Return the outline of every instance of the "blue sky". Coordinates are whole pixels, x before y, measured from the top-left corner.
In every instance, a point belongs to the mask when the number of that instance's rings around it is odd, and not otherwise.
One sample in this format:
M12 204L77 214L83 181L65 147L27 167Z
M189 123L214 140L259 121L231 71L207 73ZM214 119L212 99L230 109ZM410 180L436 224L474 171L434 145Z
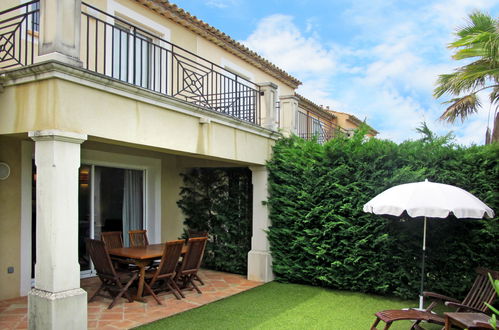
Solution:
M486 11L494 17L499 16L499 0L444 0L436 1L414 0L268 0L264 1L240 0L172 0L175 4L246 45L304 83L297 91L318 104L327 105L336 110L352 113L361 119L367 118L368 123L380 132L379 137L399 141L418 138L415 128L425 120L431 129L440 134L453 131L460 144L482 144L489 119L490 107L484 96L481 111L463 123L448 124L438 120L439 115L446 109L441 100L433 100L432 93L438 74L448 73L460 64L450 58L451 52L446 47L454 38L455 29L466 24L467 14L477 9Z

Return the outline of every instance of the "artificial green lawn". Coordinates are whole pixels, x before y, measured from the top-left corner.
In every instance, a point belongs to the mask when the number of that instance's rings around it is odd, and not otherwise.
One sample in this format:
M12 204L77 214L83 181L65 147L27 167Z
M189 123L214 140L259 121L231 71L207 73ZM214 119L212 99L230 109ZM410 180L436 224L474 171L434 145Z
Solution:
M406 301L377 296L351 292L330 290L322 288L303 285L272 282L219 301L139 327L139 329L265 329L369 329L375 319L373 314L378 311L386 309L397 309L417 306L416 301ZM394 323L391 329L408 329L410 324L407 320ZM441 326L425 324L425 329L441 329Z

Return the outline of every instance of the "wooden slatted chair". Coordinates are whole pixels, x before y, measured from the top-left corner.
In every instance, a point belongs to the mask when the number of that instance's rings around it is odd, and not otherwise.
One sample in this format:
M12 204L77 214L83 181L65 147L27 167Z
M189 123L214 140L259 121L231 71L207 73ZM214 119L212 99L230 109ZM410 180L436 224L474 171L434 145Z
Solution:
M163 254L158 267L154 271L152 270L146 272L144 284L147 292L151 294L157 303L161 305L161 303L156 293L163 290L168 289L174 294L176 298L180 300L181 296L179 294L180 290L174 280L176 270L184 244L184 240L176 240L172 241L166 242L164 247Z
M197 238L189 238L187 246L188 249L176 274L174 280L177 283L181 283L181 289L190 289L194 288L199 294L203 293L193 281L196 277L200 267L204 253L208 237L199 237ZM179 290L180 295L185 298L181 290ZM188 287L189 283L193 287L191 288Z
M113 231L109 232L102 232L101 235L101 239L104 243L105 244L107 249L120 248L124 247L123 246L123 241L122 232L120 231Z
M138 247L150 245L147 237L147 230L130 230L129 233L130 246L133 247Z
M477 275L471 288L464 299L460 301L454 298L431 292L423 292L423 296L431 299L432 301L424 311L410 310L387 310L375 313L376 319L371 329L374 330L381 320L386 323L384 330L389 329L392 323L399 320L415 320L411 329L423 329L418 325L423 321L444 325L444 320L443 316L435 314L433 310L438 304L443 303L447 306L456 308L455 312L479 312L484 313L488 311L488 307L484 303L492 304L496 297L496 293L488 278L489 272L493 279L499 279L499 271L491 270L479 267L476 270Z
M194 229L189 229L188 232L189 238L204 237L208 237L208 231L201 231ZM201 285L204 285L204 283L202 279L200 278L198 274L196 274L194 278L194 280L198 281Z
M96 292L90 297L89 302L90 302L98 295L110 297L102 294L101 291L107 291L109 294L112 301L108 308L109 310L114 306L118 299L124 295L128 300L130 302L134 302L128 290L131 284L137 279L138 275L136 272L117 270L114 268L110 257L104 242L88 238L86 237L85 242L87 250L94 265L96 272L102 283Z
M189 228L188 233L189 238L202 237L208 237L208 231L201 231L194 229L190 229Z
M108 250L116 248L124 248L122 232L120 231L113 231L111 232L101 232L101 239L104 243ZM115 267L116 268L132 270L138 270L137 266L133 265L133 260L125 259L124 258L111 256L111 260L112 260Z

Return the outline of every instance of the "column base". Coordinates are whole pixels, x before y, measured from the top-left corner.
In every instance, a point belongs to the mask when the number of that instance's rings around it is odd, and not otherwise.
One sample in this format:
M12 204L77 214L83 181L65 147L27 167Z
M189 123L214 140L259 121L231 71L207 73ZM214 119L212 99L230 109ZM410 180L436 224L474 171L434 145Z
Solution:
M29 329L87 329L87 295L86 291L80 288L71 290L54 293L34 288L28 293L28 317Z
M269 251L257 251L253 250L248 253L248 272L247 276L248 280L263 282L269 282L274 280L274 276L272 268L272 259L271 255Z

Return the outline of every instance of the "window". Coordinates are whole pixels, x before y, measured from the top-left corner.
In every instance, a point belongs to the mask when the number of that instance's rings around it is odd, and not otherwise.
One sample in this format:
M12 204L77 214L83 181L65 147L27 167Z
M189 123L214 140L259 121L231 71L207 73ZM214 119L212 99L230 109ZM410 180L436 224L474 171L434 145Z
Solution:
M34 12L31 17L32 17L31 27L32 31L36 31L37 32L39 31L40 23L40 2L35 2L37 3L33 3L30 7L30 12Z
M113 29L113 55L112 76L117 79L124 81L146 88L150 88L151 78L151 55L152 39L134 29L117 23Z

